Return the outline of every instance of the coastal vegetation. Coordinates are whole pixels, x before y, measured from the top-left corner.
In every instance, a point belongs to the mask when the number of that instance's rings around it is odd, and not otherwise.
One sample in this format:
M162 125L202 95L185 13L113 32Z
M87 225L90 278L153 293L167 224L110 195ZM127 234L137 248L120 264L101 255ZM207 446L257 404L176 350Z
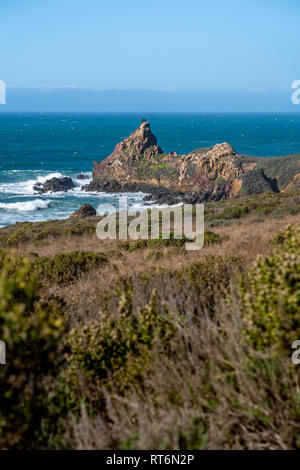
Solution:
M234 224L238 219L255 220L268 216L276 218L300 213L300 191L291 191L282 193L266 193L214 202L205 203L205 218L206 224L210 227ZM63 220L50 220L46 222L26 222L8 226L0 230L0 248L15 247L27 245L33 246L38 246L47 245L51 240L64 238L72 240L76 239L81 240L81 237L93 237L97 240L95 234L97 224L102 217L88 217L84 219L71 218Z
M291 361L292 343L300 336L300 192L266 193L205 204L207 226L203 250L189 252L184 249L186 239L152 240L98 240L94 232L99 217L19 224L0 229L0 337L7 345L6 367L0 366L1 389L0 394L0 447L22 449L213 449L299 449L299 400L300 368Z

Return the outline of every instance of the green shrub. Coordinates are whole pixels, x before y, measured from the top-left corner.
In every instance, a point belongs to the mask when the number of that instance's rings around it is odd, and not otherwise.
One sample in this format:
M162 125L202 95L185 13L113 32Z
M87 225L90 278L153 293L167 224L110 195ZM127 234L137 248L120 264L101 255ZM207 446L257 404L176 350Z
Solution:
M36 294L38 285L35 277L31 273L30 262L25 259L16 263L15 259L7 257L0 270L0 339L6 343L6 365L0 365L0 448L29 448L40 445L44 438L43 430L49 417L47 400L52 381L57 371L57 366L61 359L61 339L65 329L61 314L60 307L53 301L46 304L41 303Z
M274 254L265 258L260 257L240 284L240 292L245 319L247 323L246 333L247 337L256 348L261 349L265 347L270 347L277 351L290 351L292 342L300 337L300 227L294 228L290 227L275 237L273 241L278 247Z
M44 240L52 238L87 235L92 235L96 233L96 225L100 218L95 216L95 220L74 220L70 219L58 220L52 220L45 222L35 222L37 223L27 222L13 225L0 229L0 242L1 246L17 246L22 243L28 243L32 242L36 244L41 244Z
M142 239L137 241L133 243L125 242L120 243L120 248L125 250L130 253L135 251L139 249L147 248L151 248L176 247L184 247L186 243L190 241L189 239L184 236L180 239L174 238L174 233L171 231L169 239L164 239L161 235L156 239Z
M222 236L214 232L210 231L205 231L204 236L204 245L219 244L221 244L224 240L228 240L229 238L229 236L228 235L224 236Z
M225 207L223 213L219 216L225 219L232 219L230 218L236 219L243 217L249 213L249 209L247 205L246 204L238 207L232 206L234 207Z
M190 239L184 236L180 239L174 238L174 234L172 231L169 239L163 239L161 235L158 239L153 239L139 240L136 242L131 244L128 242L123 242L119 245L121 249L123 249L131 253L139 249L148 248L160 248L167 247L184 248L186 243L191 241ZM211 231L206 231L204 235L204 245L219 244L225 240L229 240L229 236L222 236Z
M42 276L59 283L66 283L71 282L78 278L82 273L98 267L107 261L107 256L102 253L95 253L77 250L69 253L57 254L52 258L44 256L34 260L32 266L34 271L41 273Z
M67 402L69 409L77 409L82 399L90 404L92 409L101 405L101 388L112 380L120 392L136 381L141 382L145 372L151 361L151 355L154 349L160 349L167 354L170 346L170 342L176 333L177 328L171 321L167 311L162 316L158 311L155 291L153 292L150 303L138 312L133 311L131 288L128 284L120 298L117 316L109 312L102 317L100 322L92 322L85 326L75 329L70 332L68 343L69 349L68 359L69 369L65 378ZM84 383L84 390L80 385Z
M239 272L246 261L242 258L233 256L221 257L223 256L208 256L204 261L194 262L180 270L173 272L177 279L186 279L190 282L192 286L197 286L201 290L207 288L212 291L215 289L220 289L221 291L228 288L229 282L235 272Z

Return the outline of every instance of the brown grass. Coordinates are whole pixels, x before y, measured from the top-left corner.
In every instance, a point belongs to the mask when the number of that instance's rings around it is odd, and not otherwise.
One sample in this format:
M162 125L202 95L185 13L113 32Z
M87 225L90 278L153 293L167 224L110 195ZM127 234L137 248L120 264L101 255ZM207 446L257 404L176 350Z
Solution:
M100 325L99 337L106 318L117 318L119 323L120 302L129 291L133 302L128 312L138 317L143 309L150 305L151 296L155 291L157 315L161 318L166 306L172 326L176 325L176 336L168 351L156 338L142 380L135 380L135 375L130 371L135 358L134 353L125 364L133 380L125 388L112 370L108 369L108 380L100 379L88 385L88 376L82 381L78 402L79 415L63 408L63 437L58 429L56 446L71 449L283 449L300 448L299 431L299 371L291 363L290 356L286 354L275 358L270 350L256 350L252 344L248 344L243 333L244 323L242 308L235 290L237 283L233 273L236 267L233 257L242 259L242 269L247 270L259 254L265 256L273 250L270 239L288 225L300 225L300 214L276 218L265 217L263 221L246 217L227 226L214 227L213 232L230 237L219 244L209 245L198 251L189 251L173 246L156 248L163 255L158 258L149 256L154 250L150 248L140 248L130 252L118 241L100 241L94 236L74 236L49 238L38 244L19 244L18 253L52 257L58 253L67 253L76 250L111 253L108 263L82 274L79 279L66 285L43 279L41 294L47 301L49 296L63 299L63 311L70 321L68 327L81 332L81 323ZM178 278L172 275L200 262L218 276L205 286L205 269L196 272L196 286L187 274ZM102 405L95 408L92 415L82 402L89 403L89 398L96 391ZM108 328L108 344L116 339ZM219 257L219 272L212 258ZM84 363L78 371L79 376L84 370ZM127 341L127 330L122 327ZM71 369L75 378L77 370Z
M51 283L48 289L47 294L63 297L70 307L76 317L88 319L98 315L94 305L99 305L99 299L107 292L121 279L162 270L177 270L194 262L201 261L210 256L237 256L243 258L248 265L259 255L267 255L271 250L269 239L288 225L300 223L300 214L279 219L267 218L263 221L253 223L252 219L243 219L242 223L237 223L227 227L215 228L214 232L224 235L229 235L229 240L224 241L219 245L210 245L198 251L190 251L169 247L165 247L160 250L163 256L157 260L146 259L152 250L148 248L139 249L130 253L124 250L115 256L112 256L109 263L100 268L84 274L78 281L66 286L61 286ZM81 243L75 236L66 240L43 246L36 250L40 255L51 256L60 251L67 252L77 249L85 249L95 252L103 252L116 249L120 242L112 240L103 241L86 236ZM26 247L29 253L31 247Z
M175 362L164 356L157 356L145 380L144 388L134 387L124 395L120 395L117 391L108 393L104 389L105 412L90 419L84 406L81 404L81 415L79 419L69 415L64 445L68 448L84 450L121 448L126 449L181 449L284 450L293 448L296 444L293 437L299 428L296 419L292 419L281 390L295 391L296 384L299 383L299 374L291 369L290 359L286 357L282 359L278 370L286 370L284 377L276 378L277 370L267 354L257 352L245 345L241 332L242 321L238 308L232 317L221 300L217 308L220 323L210 320L208 313L200 323L191 322L185 325L181 341L177 345L177 349L182 351L181 358ZM257 361L261 368L251 372L248 359ZM217 407L213 397L219 402Z

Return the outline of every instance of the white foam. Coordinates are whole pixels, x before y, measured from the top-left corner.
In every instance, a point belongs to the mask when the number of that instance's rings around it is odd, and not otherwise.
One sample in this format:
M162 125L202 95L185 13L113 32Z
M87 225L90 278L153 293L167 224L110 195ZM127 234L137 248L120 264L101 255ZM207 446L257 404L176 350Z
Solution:
M44 183L48 180L52 179L53 178L61 178L65 176L62 173L58 172L55 173L51 173L45 176L39 176L35 182L35 183L38 182L43 184Z
M149 209L153 209L153 208L161 210L161 209L178 207L183 205L183 202L178 203L170 205L166 204L158 204L154 202L149 201L148 203L133 204L129 206L129 211L137 211Z
M9 203L0 203L0 209L2 209L8 211L18 211L20 212L35 211L48 208L48 207L51 202L50 200L45 200L37 199L35 200L23 202Z
M14 183L0 183L0 193L18 195L22 195L27 196L36 194L36 191L33 190L33 186L38 183L42 183L42 184L46 181L55 177L61 177L63 176L60 172L56 172L43 176L38 176L37 179L31 179L23 181L19 181Z

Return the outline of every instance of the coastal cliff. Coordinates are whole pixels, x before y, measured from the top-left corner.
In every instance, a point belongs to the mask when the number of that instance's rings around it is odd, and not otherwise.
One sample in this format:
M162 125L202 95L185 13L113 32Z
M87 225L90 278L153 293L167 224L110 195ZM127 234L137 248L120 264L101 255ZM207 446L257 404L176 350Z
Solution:
M140 126L128 137L121 142L117 144L112 154L100 162L94 162L93 179L89 185L85 186L85 190L90 190L114 192L137 191L145 191L151 194L150 198L161 202L172 203L181 201L190 202L200 202L214 200L227 199L235 196L257 194L265 192L278 192L300 188L300 154L281 157L264 158L238 154L230 144L225 142L217 144L210 148L200 148L184 155L171 152L167 154L158 146L156 137L152 134L149 123L143 120Z

